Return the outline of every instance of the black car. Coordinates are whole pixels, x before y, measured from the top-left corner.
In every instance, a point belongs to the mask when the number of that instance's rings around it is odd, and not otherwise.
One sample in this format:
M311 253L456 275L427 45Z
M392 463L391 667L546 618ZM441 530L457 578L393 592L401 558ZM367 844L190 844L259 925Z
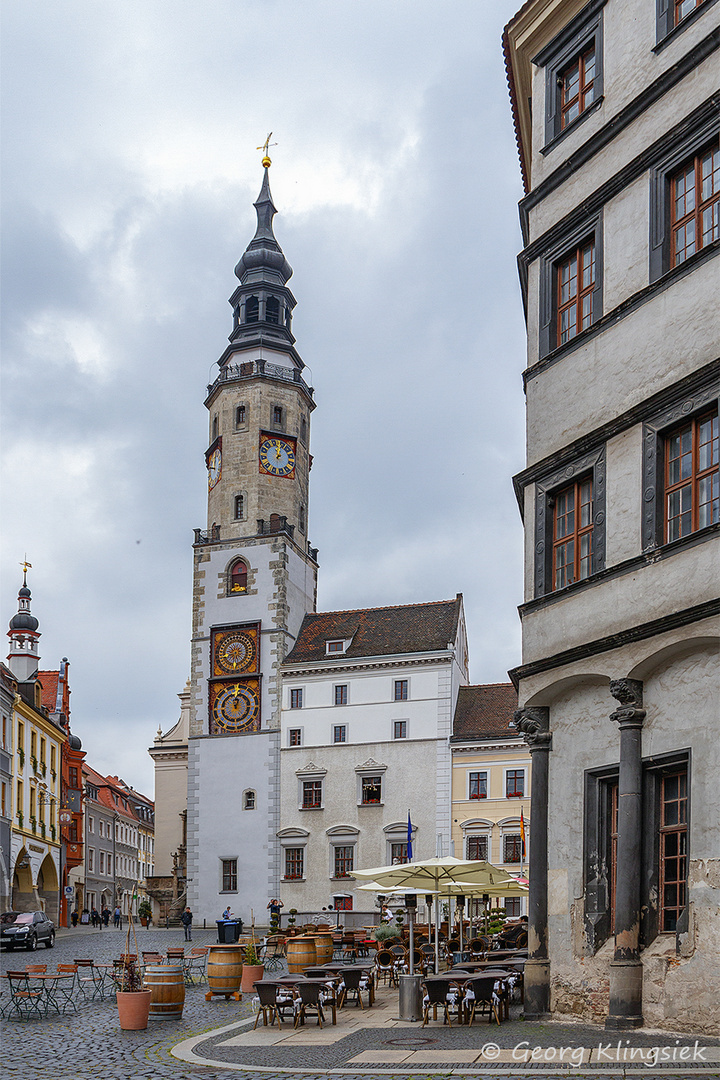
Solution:
M2 918L0 933L0 942L10 952L16 947L34 951L40 941L48 948L52 948L55 940L55 929L53 924L42 911L19 913L14 912L6 913Z

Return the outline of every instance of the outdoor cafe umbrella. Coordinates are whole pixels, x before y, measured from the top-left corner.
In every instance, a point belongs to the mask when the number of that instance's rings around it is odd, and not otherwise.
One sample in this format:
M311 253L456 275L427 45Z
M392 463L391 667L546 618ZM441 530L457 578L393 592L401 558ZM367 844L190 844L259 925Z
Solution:
M403 887L438 893L443 892L445 886L456 884L471 883L480 891L488 891L493 885L507 884L509 877L506 872L483 860L460 860L450 855L414 862L352 871L351 877L359 880L375 882L384 889ZM435 952L436 972L439 968L438 920L436 916Z

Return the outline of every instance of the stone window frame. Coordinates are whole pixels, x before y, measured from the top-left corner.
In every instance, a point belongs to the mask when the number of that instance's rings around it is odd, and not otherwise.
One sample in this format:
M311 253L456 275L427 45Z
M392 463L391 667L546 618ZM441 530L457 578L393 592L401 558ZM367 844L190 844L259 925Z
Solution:
M288 729L288 747L295 748L302 747L304 744L304 729L301 725L300 727L292 727ZM299 741L295 742L291 741L293 737L293 733L297 733Z
M257 792L253 789L246 789L242 795L242 807L243 811L252 811L257 809Z
M653 284L671 270L681 272L717 252L720 241L714 241L697 251L677 267L671 266L672 226L671 217L672 205L672 180L685 163L694 157L718 136L720 125L717 115L713 114L688 132L683 130L680 140L654 165L650 173L649 256L649 283Z
M720 410L720 379L716 379L691 396L677 400L674 404L659 411L643 423L642 506L641 543L644 553L665 545L664 532L664 456L665 439L671 430L683 422L694 419L714 405ZM669 543L674 547L698 538L708 537L716 529L712 524Z
M233 497L233 521L242 521L246 520L247 514L247 494L246 490L241 492L237 492ZM238 506L240 506L240 512L238 515Z
M238 893L238 856L227 855L218 857L219 877L219 893L222 894ZM228 875L228 880L231 887L226 889L223 887L226 882L226 872ZM232 865L234 862L234 888L232 887L233 877L233 872ZM224 867L228 863L228 870Z
M234 410L234 423L233 428L235 432L240 432L248 430L249 422L249 404L244 401L235 403ZM240 418L239 410L243 410L242 418Z
M298 811L305 813L312 813L320 811L325 808L325 778L327 775L327 770L311 762L303 768L296 770L296 774L298 785ZM311 782L314 783L320 783L320 801L319 805L304 805L304 785Z
M591 474L593 479L593 545L591 577L605 568L606 478L606 448L604 443L600 448L579 456L550 473L535 484L534 597L560 595L578 585L587 582L588 577L557 590L552 589L552 537L553 521L552 508L554 496L572 481L583 475Z
M333 707L343 707L349 705L349 684L346 683L333 684Z
M391 721L392 725L392 737L393 741L401 741L409 739L409 719L403 718L399 718ZM403 724L405 725L403 734L397 734L396 725Z
M545 120L544 125L545 143L540 152L544 154L549 152L569 133L600 107L604 99L603 24L603 9L607 0L591 0L566 27L533 58L534 64L545 69ZM595 96L593 102L563 129L561 119L561 76L579 55L587 52L592 44L595 49Z
M369 760L364 763L355 767L356 779L356 800L358 808L375 807L384 806L386 795L386 773L388 768L386 764ZM363 781L380 777L380 802L363 802Z
M539 292L539 324L538 328L539 360L558 350L575 347L585 334L590 334L603 315L603 292L604 270L603 239L603 210L601 206L597 211L560 238L540 255ZM575 249L590 242L594 241L595 267L595 281L592 293L592 318L590 324L561 346L558 341L558 269L563 260Z
M330 741L332 745L346 745L349 741L349 725L345 722L341 723L335 723L331 724ZM341 730L342 732L342 736L336 739L336 734Z
M478 801L487 800L489 796L489 778L490 774L488 768L480 768L472 767L467 770L467 795L466 797L468 801ZM485 782L485 795L473 795L471 792L471 776L478 776L478 781L480 777L484 776Z
M353 867L358 866L358 847L360 835L360 830L352 825L340 824L325 830L328 838L329 876L331 880L346 880L348 875L335 876L335 866L336 848L352 848L352 856Z
M392 849L393 845L406 845L408 828L407 820L404 821L392 822L383 828L383 832L385 836L386 848L386 854L385 865L392 865ZM413 853L416 849L417 839L417 825L411 824L412 835Z
M306 850L310 836L310 831L298 828L288 828L280 831L277 835L282 852L282 880L298 883L306 880ZM302 875L298 877L286 877L286 850L302 850Z

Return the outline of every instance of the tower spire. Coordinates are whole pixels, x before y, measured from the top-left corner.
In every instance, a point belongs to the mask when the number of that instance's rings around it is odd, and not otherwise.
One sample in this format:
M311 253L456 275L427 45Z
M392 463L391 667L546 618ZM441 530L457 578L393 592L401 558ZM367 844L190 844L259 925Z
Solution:
M23 583L18 594L18 610L9 623L8 637L10 638L10 651L7 658L11 670L21 683L33 677L39 666L38 641L41 635L38 629L38 619L32 615L30 607L31 593L27 585L27 570L32 567L25 557L21 565L23 569Z

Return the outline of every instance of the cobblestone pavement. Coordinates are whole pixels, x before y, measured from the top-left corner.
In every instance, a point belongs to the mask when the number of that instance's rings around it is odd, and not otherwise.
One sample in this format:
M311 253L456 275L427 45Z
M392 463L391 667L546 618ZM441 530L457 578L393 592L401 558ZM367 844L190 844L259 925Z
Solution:
M453 1076L473 1076L496 1080L523 1076L578 1077L657 1075L669 1080L696 1075L720 1078L720 1039L700 1038L699 1046L711 1048L712 1063L649 1068L637 1062L624 1065L567 1063L561 1070L552 1061L558 1047L565 1047L567 1062L573 1048L615 1045L619 1041L598 1028L584 1025L530 1024L516 1018L498 1027L476 1023L472 1029L454 1026L451 1031L437 1024L421 1029L419 1024L368 1028L361 1022L347 1035L332 1042L281 1047L232 1044L232 1040L248 1031L252 1008L249 995L239 1003L218 998L205 1002L205 986L187 988L182 1020L151 1021L147 1031L121 1032L114 998L80 1004L78 1013L21 1022L16 1020L3 1022L3 1076L25 1080L128 1080L253 1080L275 1076L290 1080L382 1078L386 1080L433 1080ZM60 931L54 950L39 949L37 953L1 953L0 970L23 968L27 962L47 963L49 968L77 957L91 957L98 962L108 962L124 951L125 932L112 929L95 930ZM628 1036L630 1046L677 1048L695 1043L694 1038L642 1031ZM139 949L164 951L169 946L184 944L182 931L137 930ZM422 1062L403 1072L398 1059L409 1051L422 1052ZM194 929L193 944L213 944L215 931ZM377 1064L348 1065L356 1056L376 1053ZM473 1052L484 1046L489 1048L487 1062L470 1064ZM523 1061L523 1050L537 1048L534 1061ZM444 1056L450 1051L458 1053L456 1062ZM171 1055L172 1048L190 1061Z

